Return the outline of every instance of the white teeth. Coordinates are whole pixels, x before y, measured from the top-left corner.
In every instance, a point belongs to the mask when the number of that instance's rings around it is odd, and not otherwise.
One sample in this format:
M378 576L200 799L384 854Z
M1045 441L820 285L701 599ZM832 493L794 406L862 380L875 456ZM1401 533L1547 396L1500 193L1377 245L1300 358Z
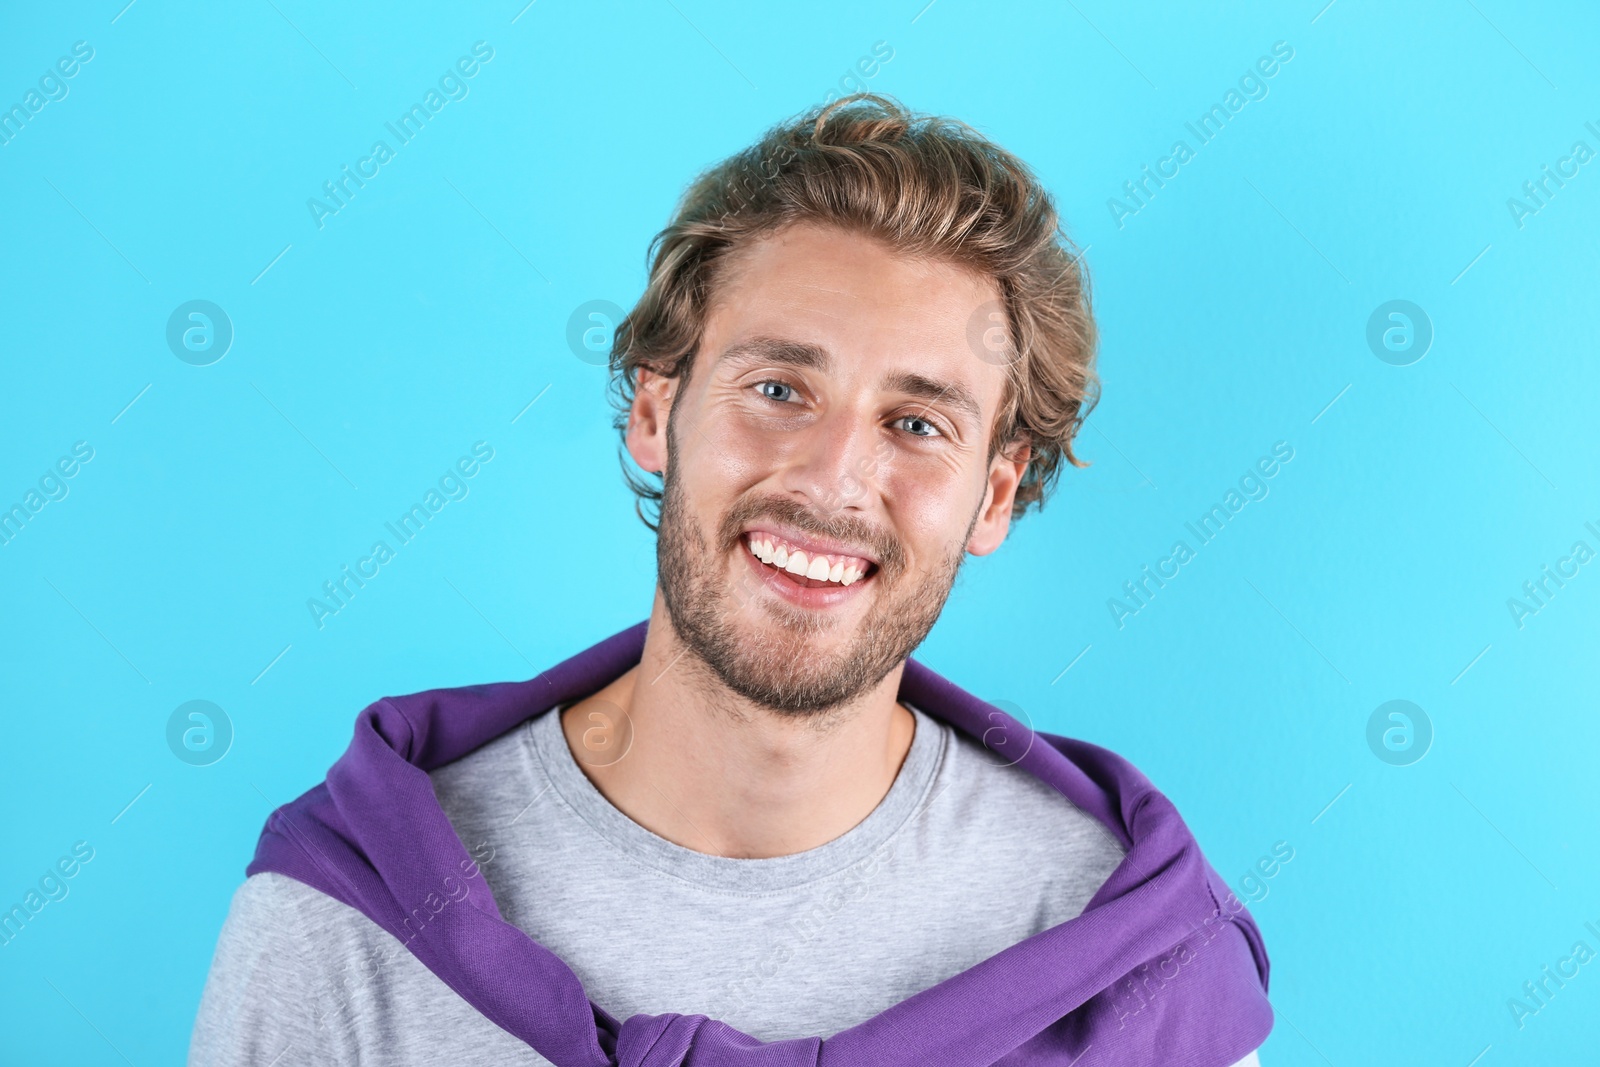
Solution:
M772 539L747 539L749 552L761 561L797 576L820 581L828 581L848 586L863 577L867 565L860 562L846 563L842 560L830 565L824 555L809 556L805 551L798 550L790 554L786 546Z

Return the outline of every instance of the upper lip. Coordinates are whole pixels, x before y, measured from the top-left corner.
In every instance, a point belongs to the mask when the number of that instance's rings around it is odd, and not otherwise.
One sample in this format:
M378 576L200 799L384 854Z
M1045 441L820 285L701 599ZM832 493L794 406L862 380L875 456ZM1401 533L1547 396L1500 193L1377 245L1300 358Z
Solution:
M741 536L763 533L770 534L805 552L810 556L821 555L840 555L858 558L876 566L878 561L874 554L859 547L801 532L792 527L775 523L760 523L751 525L741 532Z

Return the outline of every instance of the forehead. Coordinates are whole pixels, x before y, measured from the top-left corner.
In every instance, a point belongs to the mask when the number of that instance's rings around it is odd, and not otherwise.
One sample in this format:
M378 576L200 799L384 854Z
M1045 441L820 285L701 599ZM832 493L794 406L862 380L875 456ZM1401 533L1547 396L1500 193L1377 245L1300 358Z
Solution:
M731 253L715 283L701 347L713 362L731 346L754 337L780 338L820 347L832 355L830 374L878 378L888 371L914 371L960 381L991 410L997 403L1004 380L1004 369L977 356L969 334L976 316L988 328L982 312L1001 297L995 281L950 261L909 256L870 236L806 221L766 235Z

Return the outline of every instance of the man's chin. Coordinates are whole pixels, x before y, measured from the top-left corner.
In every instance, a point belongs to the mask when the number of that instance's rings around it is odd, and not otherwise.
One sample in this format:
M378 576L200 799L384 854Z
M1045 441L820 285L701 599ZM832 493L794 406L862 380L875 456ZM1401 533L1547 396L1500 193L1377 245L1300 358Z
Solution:
M826 634L808 637L803 613L794 628L772 620L763 626L735 627L729 642L701 652L714 671L730 689L756 704L784 713L804 713L825 710L858 696L867 683L855 675L859 657L851 641Z
M784 642L805 641L813 643L813 652L827 654L860 625L853 612L835 611L819 611L794 605L776 596L763 596L744 606L739 613L737 627L752 642L770 642L774 635L781 635Z

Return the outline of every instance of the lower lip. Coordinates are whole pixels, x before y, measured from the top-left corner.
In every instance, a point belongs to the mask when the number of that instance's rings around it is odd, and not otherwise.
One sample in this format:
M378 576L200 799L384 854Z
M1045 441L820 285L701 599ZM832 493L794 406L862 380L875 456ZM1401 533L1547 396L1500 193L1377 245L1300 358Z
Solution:
M808 587L797 582L790 573L762 562L750 552L746 543L742 539L736 549L744 558L747 564L768 587L791 603L811 609L825 609L839 606L860 594L864 587L869 585L876 579L876 571L848 586L831 583L825 586Z

